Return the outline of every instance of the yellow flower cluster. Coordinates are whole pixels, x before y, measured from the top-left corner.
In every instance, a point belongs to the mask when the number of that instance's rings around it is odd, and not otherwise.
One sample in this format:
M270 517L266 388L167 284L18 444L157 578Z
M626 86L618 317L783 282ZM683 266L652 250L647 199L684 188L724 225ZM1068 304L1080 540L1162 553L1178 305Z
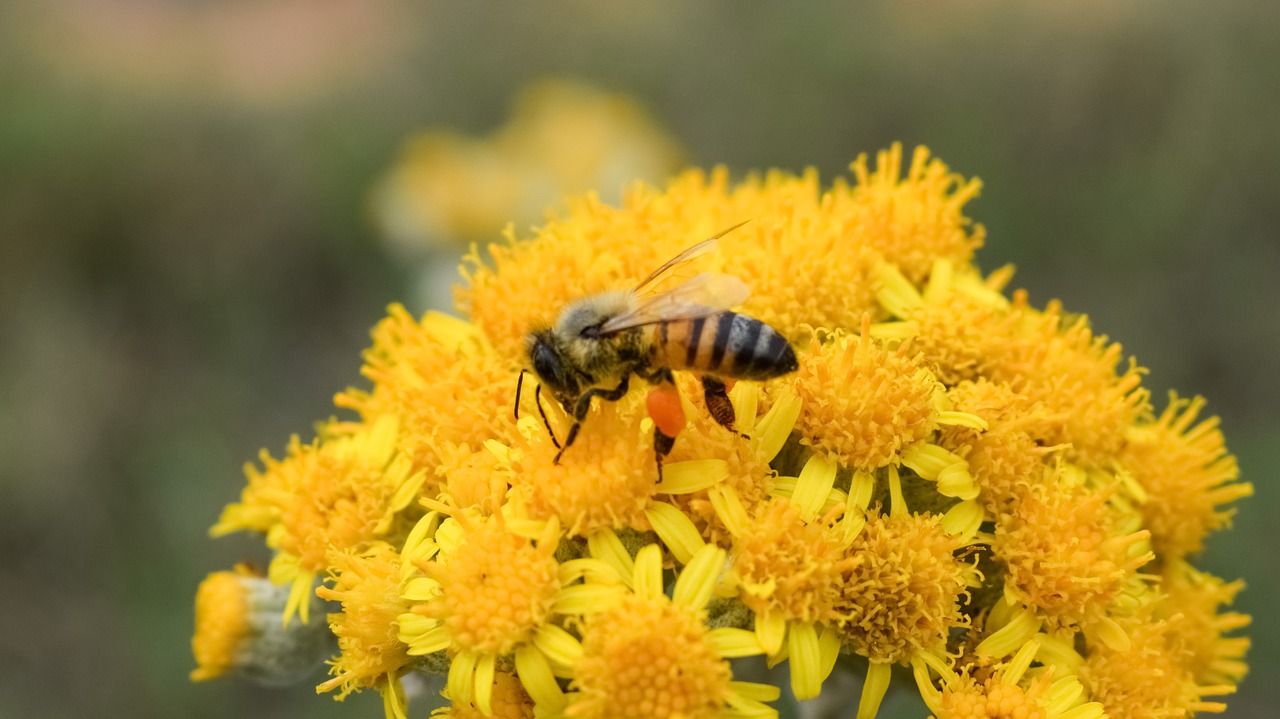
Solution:
M637 184L616 208L586 194L529 238L493 246L467 258L457 298L462 320L431 312L418 321L397 305L375 330L363 373L371 385L337 395L354 419L322 425L318 438L247 469L248 486L213 531L260 531L275 554L270 574L281 624L323 599L337 648L321 691L379 690L389 718L408 715L404 676L419 672L447 675L442 714L460 717L775 717L778 687L735 680L729 659L755 656L787 668L795 697L813 699L838 663L867 667L857 717L874 718L894 665L907 667L924 702L938 719L1017 716L1063 719L1184 716L1216 710L1244 676L1248 639L1233 635L1249 618L1225 609L1242 587L1200 572L1189 564L1209 533L1228 524L1232 501L1249 494L1214 419L1196 422L1204 401L1174 399L1156 415L1135 364L1080 316L1032 305L1024 291L1005 295L1010 269L983 275L972 262L985 234L961 212L979 189L919 148L906 166L896 147L853 163L853 179L822 189L815 175L772 172L731 185L725 170L684 172L663 190ZM753 290L741 310L779 330L796 349L798 370L765 382L739 381L729 389L736 429L714 422L691 373L675 373L686 424L659 472L643 391L593 404L570 448L561 445L573 418L528 376L517 399L529 331L550 325L567 303L593 293L633 286L681 249L743 221L702 268L739 277ZM257 646L242 617L262 607L224 572L197 598L196 680L262 666L279 645Z

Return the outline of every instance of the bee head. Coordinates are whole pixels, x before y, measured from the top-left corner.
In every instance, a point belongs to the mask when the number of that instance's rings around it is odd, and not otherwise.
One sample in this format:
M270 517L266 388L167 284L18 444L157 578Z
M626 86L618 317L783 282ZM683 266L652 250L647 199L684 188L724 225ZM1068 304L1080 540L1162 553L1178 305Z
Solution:
M553 330L547 329L534 332L528 336L527 351L534 372L541 382L562 405L567 408L583 393L575 371L562 353Z

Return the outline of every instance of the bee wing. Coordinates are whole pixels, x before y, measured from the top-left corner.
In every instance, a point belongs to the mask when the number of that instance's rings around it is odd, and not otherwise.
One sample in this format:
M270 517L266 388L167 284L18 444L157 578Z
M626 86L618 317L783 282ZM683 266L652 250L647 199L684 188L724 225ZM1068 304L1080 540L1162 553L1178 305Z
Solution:
M643 295L647 289L651 290L658 282L676 268L698 257L713 251L717 248L719 238L745 224L750 220L746 220L719 232L711 237L688 248L664 264L639 283L633 291L638 295Z
M605 335L631 328L665 321L703 317L725 311L744 302L750 294L748 287L741 279L730 275L715 273L702 273L669 291L638 300L634 308L611 318L601 325L600 332Z

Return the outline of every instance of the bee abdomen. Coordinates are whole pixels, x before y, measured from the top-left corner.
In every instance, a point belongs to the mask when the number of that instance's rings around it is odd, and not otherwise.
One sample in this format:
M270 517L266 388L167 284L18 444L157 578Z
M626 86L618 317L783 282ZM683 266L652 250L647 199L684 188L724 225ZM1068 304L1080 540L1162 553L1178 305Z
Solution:
M766 324L751 317L731 312L725 312L710 316L667 323L660 335L662 350L673 369L689 369L727 377L754 380L769 379L795 370L797 366L795 353L785 338Z

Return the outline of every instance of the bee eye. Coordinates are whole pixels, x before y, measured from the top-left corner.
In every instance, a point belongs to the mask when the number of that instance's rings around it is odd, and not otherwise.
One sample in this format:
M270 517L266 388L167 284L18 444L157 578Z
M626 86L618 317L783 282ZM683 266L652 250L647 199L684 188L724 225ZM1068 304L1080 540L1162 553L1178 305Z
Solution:
M531 357L534 370L540 379L551 388L557 390L565 388L569 381L565 373L563 364L554 349L543 339L539 338L532 347Z

